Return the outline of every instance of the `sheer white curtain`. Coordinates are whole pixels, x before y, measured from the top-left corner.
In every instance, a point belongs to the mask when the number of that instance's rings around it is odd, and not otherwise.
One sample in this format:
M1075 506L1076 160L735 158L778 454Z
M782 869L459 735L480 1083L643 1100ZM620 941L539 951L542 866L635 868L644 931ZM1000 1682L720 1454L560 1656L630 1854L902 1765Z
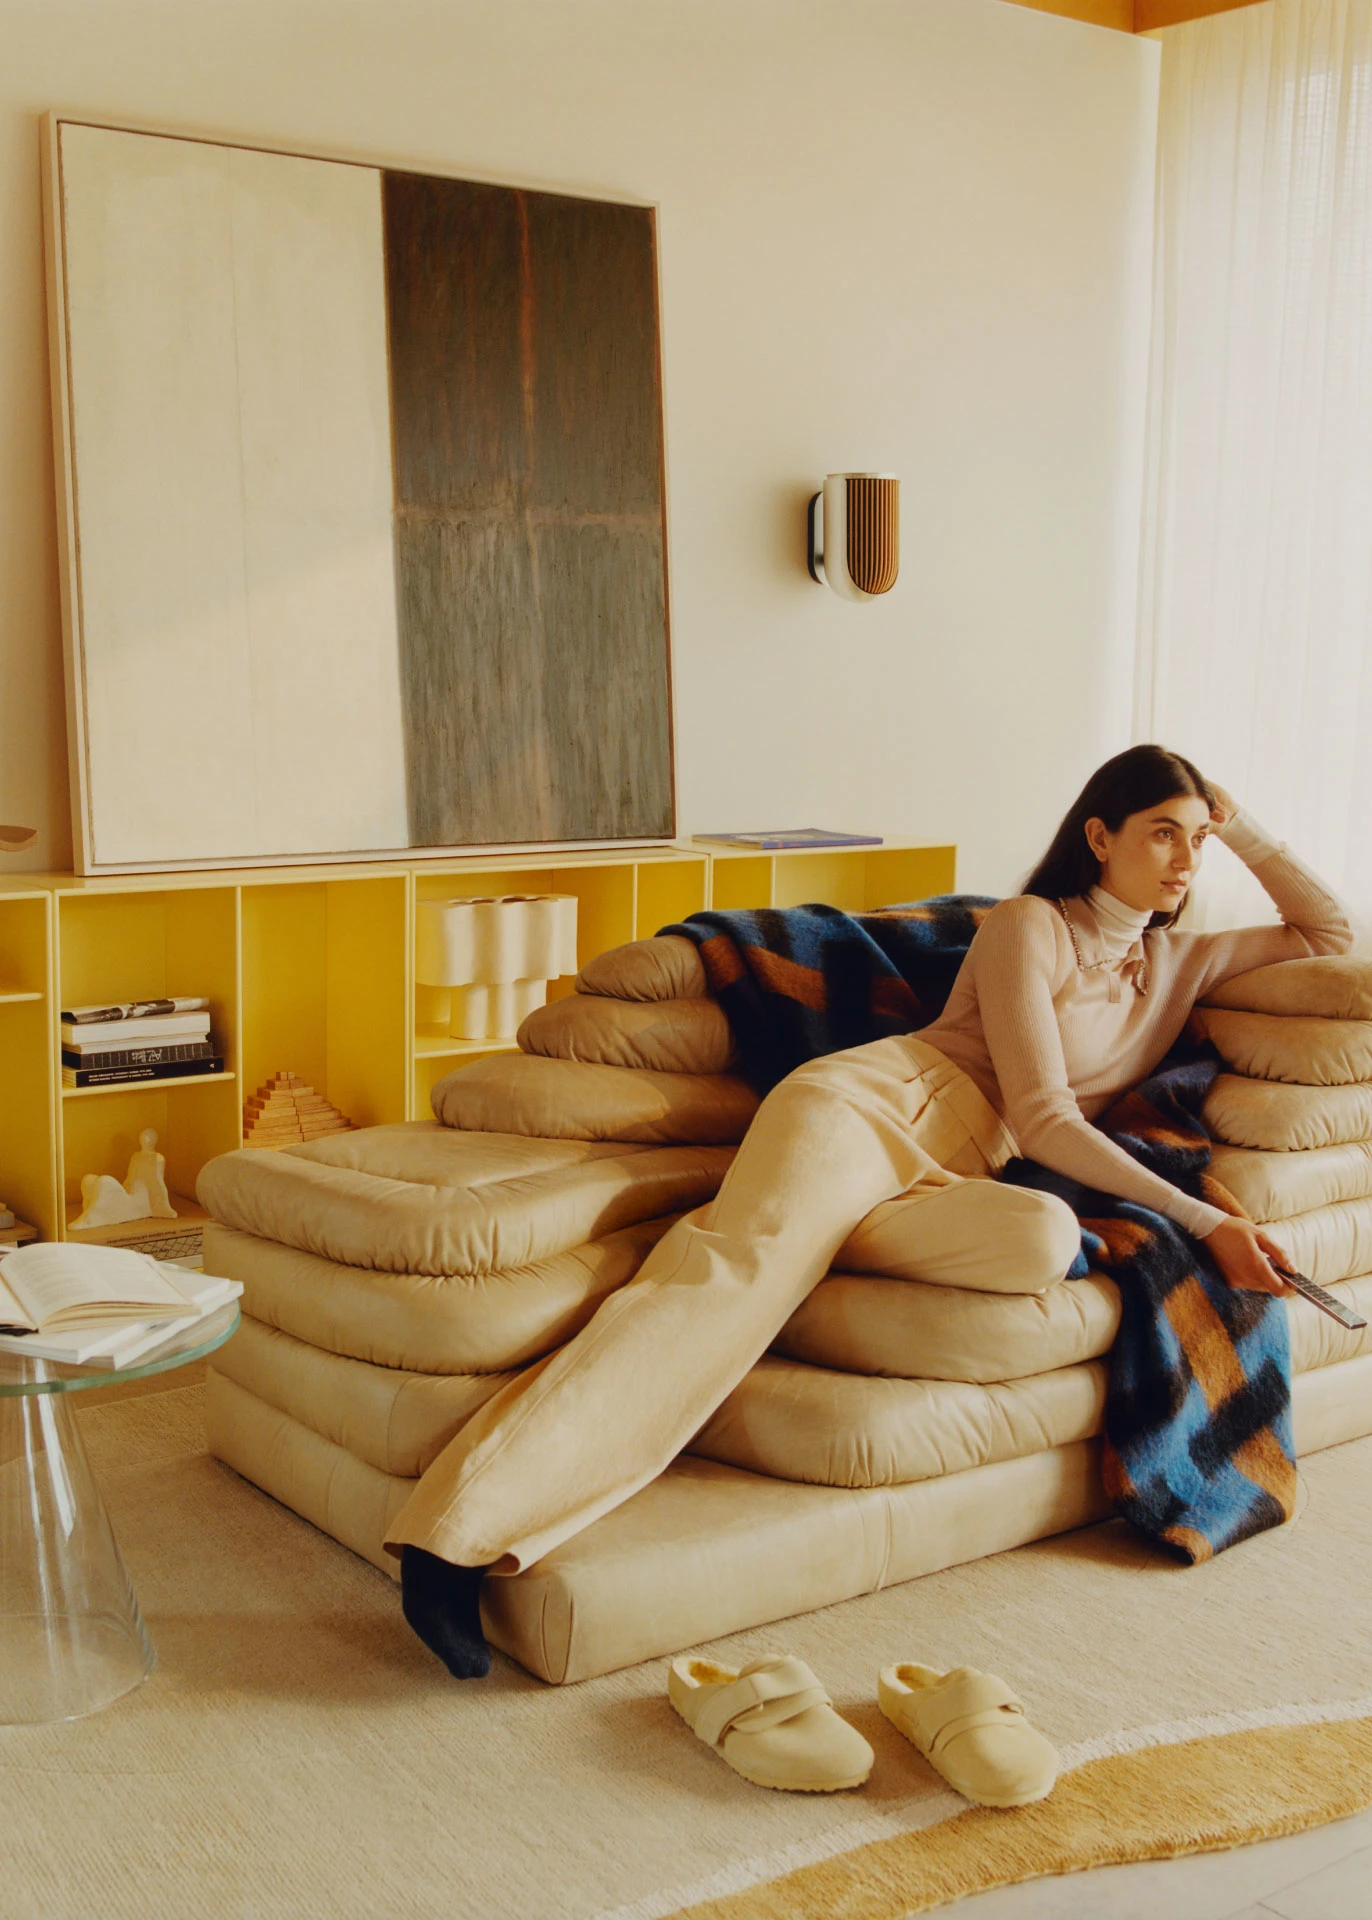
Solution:
M1365 924L1372 920L1372 0L1272 0L1168 31L1163 38L1156 269L1135 736L1160 740L1191 756L1336 885ZM1230 856L1217 849L1196 904L1200 925L1261 917L1261 896Z

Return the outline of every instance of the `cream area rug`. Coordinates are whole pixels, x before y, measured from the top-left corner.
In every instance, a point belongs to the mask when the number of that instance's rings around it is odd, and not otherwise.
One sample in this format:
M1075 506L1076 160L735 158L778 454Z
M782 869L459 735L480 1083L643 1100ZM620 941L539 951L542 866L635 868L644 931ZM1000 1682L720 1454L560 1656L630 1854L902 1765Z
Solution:
M500 1658L487 1682L454 1684L403 1626L394 1584L206 1456L196 1387L88 1410L82 1424L160 1659L143 1689L85 1722L0 1732L0 1797L4 1826L0 1914L31 1920L306 1920L660 1920L687 1912L700 1920L891 1920L1006 1880L1253 1839L1338 1817L1372 1801L1372 1440L1353 1443L1302 1463L1304 1501L1293 1524L1195 1569L1172 1565L1113 1522L715 1644L710 1653L732 1662L779 1649L807 1659L878 1752L866 1790L826 1797L771 1794L742 1782L688 1732L666 1704L664 1661L565 1689L550 1689ZM1047 1803L1007 1814L966 1808L878 1715L876 1669L899 1658L987 1667L1011 1681L1071 1768Z

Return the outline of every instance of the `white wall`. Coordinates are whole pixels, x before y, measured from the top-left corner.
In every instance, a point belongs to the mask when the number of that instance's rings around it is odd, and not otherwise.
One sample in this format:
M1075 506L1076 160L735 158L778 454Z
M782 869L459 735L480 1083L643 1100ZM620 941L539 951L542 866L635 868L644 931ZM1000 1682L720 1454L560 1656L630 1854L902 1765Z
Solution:
M69 838L41 247L38 116L50 106L498 179L651 198L660 202L679 785L682 831L789 824L845 826L962 845L961 884L1003 891L1034 856L1092 764L1127 742L1157 47L994 0L0 0L0 819L41 825L40 846L8 869L66 864ZM854 608L810 584L803 567L803 503L827 470L892 469L903 477L903 573L885 602Z

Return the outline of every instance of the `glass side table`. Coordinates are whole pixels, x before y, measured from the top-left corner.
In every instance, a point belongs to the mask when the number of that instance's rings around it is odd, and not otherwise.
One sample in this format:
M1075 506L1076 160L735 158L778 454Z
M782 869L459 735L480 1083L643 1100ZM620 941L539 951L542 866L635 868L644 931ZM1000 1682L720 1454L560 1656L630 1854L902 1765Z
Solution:
M238 1326L239 1310L234 1300L125 1369L97 1371L0 1352L0 1726L53 1722L88 1715L137 1687L153 1669L155 1657L72 1411L75 1395L86 1390L151 1376L203 1357L222 1345Z

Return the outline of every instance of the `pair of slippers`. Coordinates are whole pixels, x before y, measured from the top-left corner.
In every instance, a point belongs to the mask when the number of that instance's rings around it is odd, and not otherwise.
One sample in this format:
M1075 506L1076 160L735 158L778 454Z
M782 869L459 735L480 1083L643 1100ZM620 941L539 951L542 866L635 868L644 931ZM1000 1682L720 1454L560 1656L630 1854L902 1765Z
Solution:
M687 1655L670 1663L670 1702L692 1730L745 1779L768 1788L816 1792L854 1788L865 1783L874 1761L873 1750L864 1737L834 1710L829 1696L806 1663L787 1656L764 1657L737 1670ZM877 1686L880 1710L957 1791L978 1804L1010 1808L1043 1799L1053 1788L1060 1764L1055 1749L1028 1721L1022 1703L1001 1679L968 1666L941 1673L913 1662L882 1669Z

